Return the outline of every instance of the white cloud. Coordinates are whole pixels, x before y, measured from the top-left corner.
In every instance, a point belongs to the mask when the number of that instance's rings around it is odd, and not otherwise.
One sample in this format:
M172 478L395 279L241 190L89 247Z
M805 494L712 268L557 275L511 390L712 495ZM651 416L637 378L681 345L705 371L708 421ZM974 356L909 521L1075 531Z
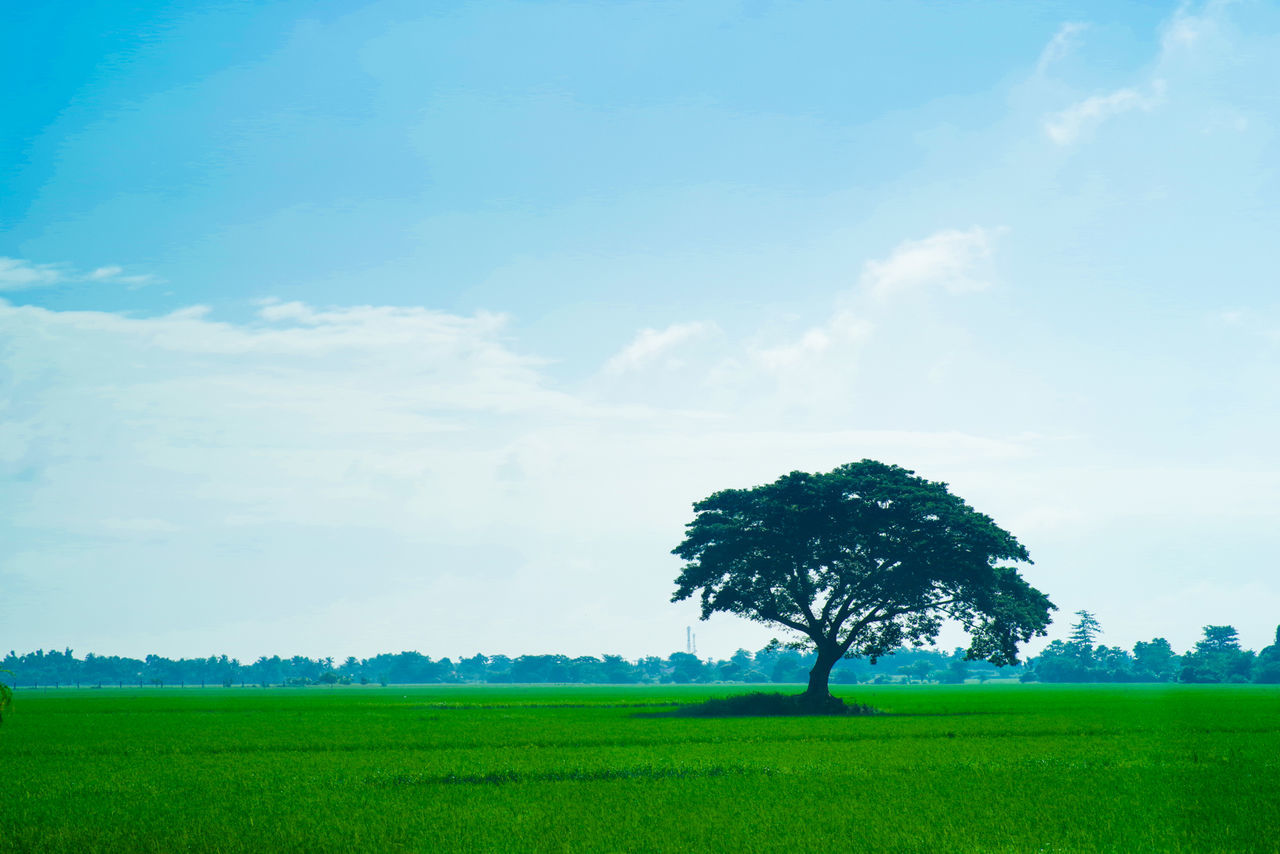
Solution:
M651 653L656 632L677 634L695 614L667 604L675 565L667 558L694 501L717 489L766 482L791 469L822 470L866 456L891 461L954 484L957 492L1023 536L1050 580L1080 533L1141 513L1163 529L1213 517L1235 524L1274 516L1279 498L1270 472L1089 469L1046 451L1067 440L965 429L964 406L983 412L1014 399L1026 410L1031 393L960 350L954 378L937 388L921 378L942 352L955 353L944 327L923 325L909 301L877 302L864 293L863 308L836 308L830 319L778 344L754 338L735 344L740 394L710 401L697 416L665 404L600 407L587 390L559 388L545 375L543 362L510 346L502 316L374 306L320 309L303 303L264 303L247 323L219 322L198 306L153 319L0 305L0 334L9 346L1 389L0 468L12 503L0 526L13 547L0 563L5 588L21 596L0 604L0 616L18 640L56 629L74 646L130 635L117 624L147 624L137 648L195 654L257 625L241 655L281 649L368 654L410 642L434 653L528 651L528 637L552 651ZM710 324L677 324L631 342L636 365L654 365L711 330ZM706 374L725 361L722 353L694 351L680 372L654 374L653 388ZM708 651L721 656L752 640L747 626L723 624L705 634ZM451 602L488 603L466 626L449 621ZM95 606L37 609L22 604L62 602L60 588ZM351 621L335 631L331 615L377 608L378 618ZM449 626L447 639L423 631L424 621ZM880 262L884 271L926 238Z
M264 624L303 625L334 606L334 596L380 603L399 588L408 597L386 639L364 644L349 635L330 642L366 655L412 634L414 614L435 613L439 601L498 600L471 629L452 628L451 643L521 651L522 636L569 651L602 645L634 655L650 651L655 620L675 632L694 615L667 605L672 568L664 562L693 500L726 485L764 482L792 468L823 469L868 455L927 465L1015 456L1004 441L954 432L799 428L747 414L786 396L795 379L845 363L862 321L841 314L793 358L779 349L766 356L779 382L757 386L715 418L671 408L601 407L584 394L553 387L541 362L511 348L500 315L461 316L420 308L327 308L272 302L243 324L217 321L201 306L149 318L0 305L0 332L9 346L0 397L7 405L0 435L0 473L10 481L11 510L0 524L16 547L0 564L6 587L51 600L58 588L77 590L126 622L145 614L153 638L216 637L221 622L260 619ZM714 328L707 324L676 324L625 347L637 364L654 364ZM565 621L559 633L523 606L560 588L595 591L586 616ZM119 633L88 608L66 612L70 644ZM13 599L1 614L18 635L35 631L18 625L21 603ZM185 619L164 623L162 602L186 601ZM611 583L592 586L606 567ZM438 639L415 641L438 650Z
M845 367L853 367L852 363L841 357L849 355L849 349L863 343L872 332L873 327L871 321L847 311L839 311L822 325L808 329L796 339L788 343L771 345L759 345L749 348L751 358L770 372L789 372L797 370L812 370L836 357Z
M1202 43L1219 29L1219 15L1227 4L1222 2L1210 2L1205 4L1203 14L1193 14L1186 3L1182 4L1162 27L1161 38L1161 49L1166 54L1192 49Z
M896 372L922 378L941 388L951 375L973 367L956 349L965 347L961 337L931 310L927 301L898 298L941 291L959 294L989 287L983 269L1004 227L949 229L896 245L885 258L865 262L856 288L835 298L826 317L795 330L783 318L780 328L761 330L734 340L721 333L707 341L719 329L707 323L676 323L664 329L644 329L601 370L600 394L652 400L655 408L739 418L748 411L760 424L775 419L817 418L818 423L836 423L858 411L880 385L885 374L875 366L891 359ZM625 373L633 380L623 387L614 381ZM664 369L660 375L642 369L656 366ZM715 346L692 347L696 340Z
M1122 88L1105 95L1092 96L1050 116L1044 121L1045 132L1054 143L1065 146L1075 143L1084 135L1108 119L1136 110L1145 112L1153 109L1163 101L1165 90L1164 82L1156 79L1151 85L1149 94L1145 94L1134 88Z
M87 273L78 272L63 265L47 264L36 264L26 260L0 256L0 291L35 288L73 282L101 282L139 286L158 281L153 275L125 275L124 268L115 265L101 266Z
M1053 65L1066 57L1075 50L1081 40L1081 34L1089 28L1089 24L1080 22L1064 22L1055 33L1043 50L1037 62L1036 73L1043 74Z
M88 280L99 281L113 279L123 274L124 270L118 266L104 266L96 269L87 275Z
M994 241L1006 229L974 227L967 230L946 229L923 239L906 241L896 246L886 259L866 262L860 280L860 287L874 297L881 299L927 286L938 285L953 293L983 290L990 285L974 273L978 263L990 257Z
M24 289L52 285L64 280L66 274L54 265L37 265L21 259L0 256L0 291Z
M603 371L608 374L620 374L632 371L660 362L668 369L678 369L684 363L673 356L673 352L683 344L705 336L714 330L714 325L701 322L673 323L663 330L648 328L642 329L630 343L606 362Z

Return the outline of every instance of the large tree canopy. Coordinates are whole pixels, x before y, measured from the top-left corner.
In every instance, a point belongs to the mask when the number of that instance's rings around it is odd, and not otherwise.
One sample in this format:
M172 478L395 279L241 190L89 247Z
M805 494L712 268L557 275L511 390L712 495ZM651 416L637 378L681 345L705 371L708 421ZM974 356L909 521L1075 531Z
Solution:
M685 561L672 602L700 595L702 620L717 612L733 613L755 621L784 626L819 653L806 694L826 699L830 670L842 656L881 656L907 643L917 645L934 641L946 617L960 622L971 636L967 657L999 664L1017 663L1018 645L1046 631L1054 605L1006 562L1031 562L1027 550L1008 532L949 492L945 483L928 481L901 467L864 459L821 474L793 472L766 486L719 491L694 505L695 517L687 526L686 538L673 552Z

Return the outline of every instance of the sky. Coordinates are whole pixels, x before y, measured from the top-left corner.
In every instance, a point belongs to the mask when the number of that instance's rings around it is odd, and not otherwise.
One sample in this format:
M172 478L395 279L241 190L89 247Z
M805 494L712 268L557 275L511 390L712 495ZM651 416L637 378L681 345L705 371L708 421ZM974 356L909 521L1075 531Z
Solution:
M410 649L437 656L538 653L652 655L682 650L691 624L703 656L757 648L779 632L726 615L699 623L696 603L670 603L691 503L715 491L873 457L939 480L1018 537L1035 559L1022 573L1060 608L1049 638L1065 637L1077 609L1095 613L1111 646L1164 636L1183 651L1207 624L1234 624L1247 648L1268 645L1280 619L1280 100L1280 5L1273 2L701 2L135 2L0 4L0 647L108 654L365 656Z

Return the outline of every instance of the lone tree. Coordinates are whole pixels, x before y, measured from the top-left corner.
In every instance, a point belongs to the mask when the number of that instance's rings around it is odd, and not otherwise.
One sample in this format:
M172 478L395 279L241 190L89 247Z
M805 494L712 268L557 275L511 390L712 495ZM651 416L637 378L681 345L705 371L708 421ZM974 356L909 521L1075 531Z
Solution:
M687 525L686 538L673 552L685 561L672 602L700 595L702 620L717 612L733 613L758 622L781 625L797 636L799 644L818 652L803 700L819 708L835 703L828 688L831 669L843 657L869 656L873 660L907 643L918 646L935 640L945 618L957 620L971 636L965 660L986 660L998 665L1017 663L1018 644L1045 633L1054 605L1002 560L1031 563L1027 550L1010 534L947 490L946 484L928 481L901 467L866 459L825 473L792 472L765 486L720 491L694 504L695 518Z

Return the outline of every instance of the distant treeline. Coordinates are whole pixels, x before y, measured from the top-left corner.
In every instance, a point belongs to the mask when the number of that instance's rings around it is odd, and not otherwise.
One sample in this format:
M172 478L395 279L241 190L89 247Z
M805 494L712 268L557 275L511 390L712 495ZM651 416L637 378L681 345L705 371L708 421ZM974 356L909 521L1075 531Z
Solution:
M1276 631L1276 642L1257 653L1240 647L1237 630L1230 625L1212 625L1203 627L1203 637L1185 654L1177 655L1164 637L1136 643L1131 651L1093 643L1101 633L1101 626L1091 612L1079 610L1070 637L1065 641L1053 641L1035 658L1029 661L1027 671L1021 677L1024 681L1065 682L1166 682L1177 681L1191 683L1280 683L1280 626Z
M336 662L331 658L265 656L248 665L227 656L175 660L151 654L144 659L89 654L77 659L71 651L35 651L21 656L11 651L0 664L2 681L15 686L303 686L317 684L521 683L619 684L736 682L755 683L805 683L815 656L775 643L753 653L742 648L727 660L704 659L686 652L629 660L616 655L570 657L562 655L477 655L455 661L411 651ZM837 684L904 682L960 683L971 679L1016 678L1024 682L1280 682L1280 626L1276 643L1257 653L1242 649L1232 626L1206 626L1203 639L1191 650L1178 656L1163 637L1135 644L1132 651L1093 643L1102 630L1091 613L1081 611L1068 641L1055 641L1023 666L998 668L984 662L965 662L961 648L949 653L934 649L903 649L876 661L855 658L838 663L831 676Z
M89 654L77 659L71 651L37 651L20 656L11 651L0 665L13 675L0 674L16 687L124 685L161 686L301 686L317 684L519 683L557 683L612 684L733 682L762 683L793 683L806 681L814 656L773 644L754 653L742 649L726 660L705 659L685 652L629 660L617 655L571 657L563 655L483 656L435 659L414 651L337 662L332 658L263 657L248 665L227 656L176 660L150 654L144 659ZM998 675L997 668L983 662L963 662L960 649L951 654L932 649L904 650L876 661L846 660L832 673L834 683L918 681L960 682L971 676L986 680ZM1003 676L1019 676L1023 668L1003 668Z

